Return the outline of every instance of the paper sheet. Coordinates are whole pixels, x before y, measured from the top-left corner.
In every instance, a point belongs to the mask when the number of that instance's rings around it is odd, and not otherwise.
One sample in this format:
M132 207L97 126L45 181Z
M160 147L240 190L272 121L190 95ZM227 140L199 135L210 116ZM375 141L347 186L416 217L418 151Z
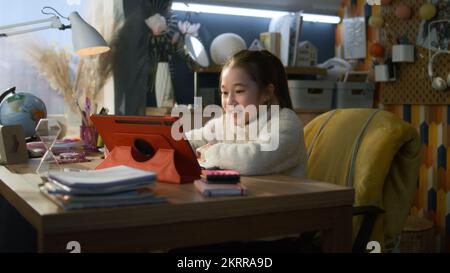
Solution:
M291 23L293 19L293 15L284 15L286 16L279 17L272 19L269 25L269 32L279 32L281 35L281 51L280 58L285 67L289 65L289 51L290 43L291 27Z
M344 55L345 59L364 59L366 56L366 36L365 17L356 17L354 18L348 18L343 20L344 50Z

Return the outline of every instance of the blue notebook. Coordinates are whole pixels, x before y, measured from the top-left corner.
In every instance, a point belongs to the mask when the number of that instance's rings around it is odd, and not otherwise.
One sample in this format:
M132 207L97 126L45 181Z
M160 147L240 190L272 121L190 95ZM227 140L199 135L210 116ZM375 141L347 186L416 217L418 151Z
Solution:
M149 204L154 204L163 203L167 202L167 198L162 196L155 196L152 192L142 193L137 192L135 193L128 193L116 194L108 196L93 196L89 197L83 196L69 196L49 193L45 187L40 187L41 192L48 198L52 201L66 210L82 209L89 208L95 208L114 207L134 205Z
M127 186L131 186L135 184L141 185L147 182L151 184L155 182L157 177L155 172L141 170L122 165L109 168L98 170L62 171L49 171L49 178L56 181L61 184L68 187L80 189L103 189L111 187Z

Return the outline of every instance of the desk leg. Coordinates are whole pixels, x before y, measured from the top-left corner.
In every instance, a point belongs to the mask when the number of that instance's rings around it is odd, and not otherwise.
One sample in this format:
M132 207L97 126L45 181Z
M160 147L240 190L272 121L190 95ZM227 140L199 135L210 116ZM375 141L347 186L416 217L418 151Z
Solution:
M352 251L352 206L343 207L336 209L334 214L331 216L333 223L332 228L323 231L323 248L324 252L346 252L348 253Z

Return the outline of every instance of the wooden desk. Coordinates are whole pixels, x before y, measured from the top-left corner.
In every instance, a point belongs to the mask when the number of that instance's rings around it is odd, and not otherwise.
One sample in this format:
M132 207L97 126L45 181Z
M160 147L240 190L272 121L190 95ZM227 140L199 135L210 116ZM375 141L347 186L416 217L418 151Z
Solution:
M170 202L166 204L142 205L138 206L70 211L65 212L38 191L39 176L33 174L35 162L29 161L33 163L21 165L0 166L0 194L11 204L34 226L38 235L38 251L43 252L66 252L66 246L69 241L80 241L82 252L129 251L147 251L243 240L253 240L273 236L292 234L304 231L324 230L324 250L331 252L350 252L352 240L352 207L354 193L351 189L320 182L301 180L286 176L243 177L242 181L249 188L249 197L204 198L197 192L192 184L179 185L156 183L155 192L168 197ZM70 167L91 168L94 163L76 164Z

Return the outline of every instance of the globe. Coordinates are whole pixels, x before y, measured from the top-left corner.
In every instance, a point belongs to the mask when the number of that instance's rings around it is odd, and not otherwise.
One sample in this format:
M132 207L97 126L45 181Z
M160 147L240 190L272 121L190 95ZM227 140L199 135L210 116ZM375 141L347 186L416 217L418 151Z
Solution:
M212 42L210 48L210 54L212 59L216 64L223 65L230 58L236 53L242 50L247 48L244 40L239 35L232 33L225 33L216 37Z
M46 118L47 113L45 105L43 101L34 95L29 93L22 92L20 93L12 93L6 96L0 103L0 123L3 125L21 125L25 132L26 137L30 137L34 136L36 127L38 123L41 118Z

